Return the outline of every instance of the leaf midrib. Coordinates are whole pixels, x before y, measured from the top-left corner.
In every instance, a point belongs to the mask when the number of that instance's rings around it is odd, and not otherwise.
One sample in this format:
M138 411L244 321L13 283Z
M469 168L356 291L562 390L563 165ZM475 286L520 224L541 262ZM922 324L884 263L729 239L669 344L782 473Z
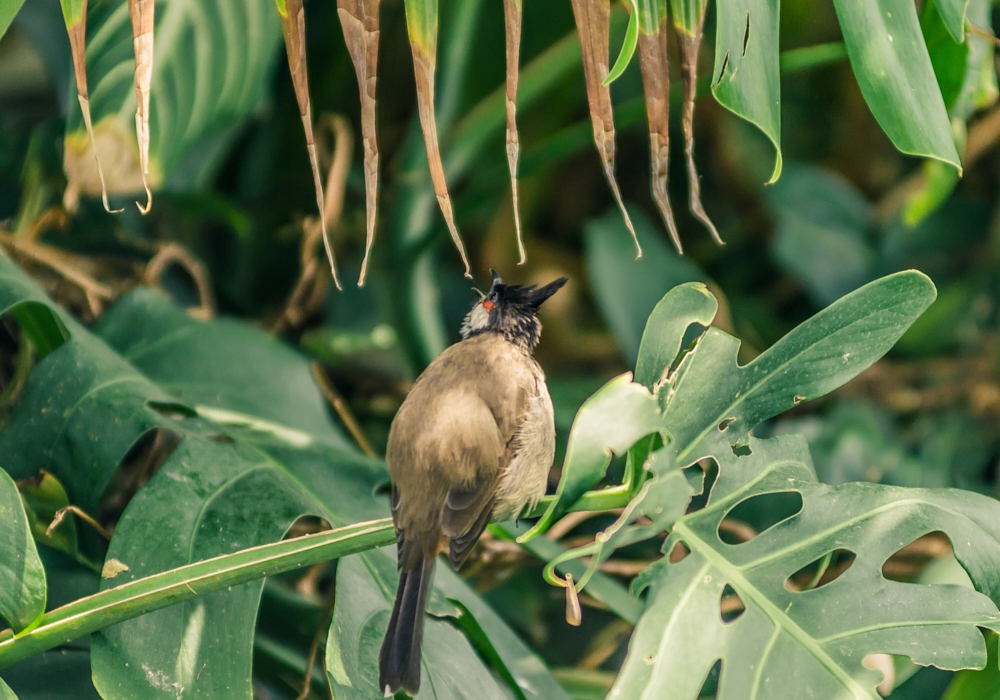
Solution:
M743 576L742 571L700 537L682 521L678 521L673 531L694 551L698 551L715 568L728 578L740 595L744 595L759 606L775 624L808 651L857 699L875 700L862 686L830 657L814 638L781 611L758 589Z
M760 380L745 390L738 390L738 395L731 404L711 421L707 425L678 455L678 462L682 462L688 455L720 422L733 413L734 409L755 393L762 385L801 356L821 343L878 314L884 313L895 309L912 300L904 299L903 301L884 308L877 308L873 312L857 318L830 334L822 337L819 341L807 345L799 352L793 355L769 372L766 372ZM744 382L746 374L753 365L767 358L767 351L751 363L741 366L736 364L734 368ZM697 351L701 344L700 338L698 346L688 355L693 358L697 356Z

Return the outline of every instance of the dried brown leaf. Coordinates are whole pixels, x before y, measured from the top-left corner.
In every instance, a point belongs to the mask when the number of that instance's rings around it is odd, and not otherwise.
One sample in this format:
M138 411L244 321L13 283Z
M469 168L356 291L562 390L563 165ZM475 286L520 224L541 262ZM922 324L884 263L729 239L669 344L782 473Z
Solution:
M282 0L277 3L286 47L288 62L305 134L306 143L312 171L317 207L319 211L324 245L334 282L338 289L342 289L337 273L333 250L329 238L325 213L323 188L312 123L305 44L304 10L302 0Z
M504 0L504 7L506 38L506 150L511 181L513 209L517 241L520 259L518 264L525 264L526 254L523 242L518 201L517 166L519 155L519 140L516 122L516 102L519 74L519 59L522 21L522 11L521 0Z
M375 231L377 208L379 156L376 134L376 88L378 49L380 33L379 16L380 0L338 0L338 11L347 47L354 65L360 90L362 139L364 148L364 166L366 193L367 233L365 253L357 286L364 286Z
M85 57L87 0L83 0L80 7L81 19L66 27L70 44L79 101L83 117L101 186L102 201L105 208L109 213L120 213L122 209L112 210L109 205L106 182L95 142L90 109Z
M636 246L638 259L643 255L631 221L625 208L615 176L615 132L610 87L602 84L609 71L609 36L610 0L571 0L582 52L582 56L589 108L593 125L594 139L602 164L606 179L619 206Z
M678 26L677 33L681 63L681 71L684 93L683 126L689 185L689 207L692 214L707 227L714 240L720 245L724 244L716 228L705 211L701 201L699 177L694 158L694 114L698 72L697 61L703 33L704 13L704 5L702 5L700 18L689 29L691 34Z
M454 215L441 157L436 124L434 101L434 76L435 70L434 57L428 55L416 42L410 41L411 45L415 74L418 110L434 190L442 213L448 226L452 239L460 254L465 268L465 276L471 279L472 277L464 245L454 222Z
M152 196L147 180L149 171L148 167L150 140L149 126L150 110L150 94L154 52L153 45L155 0L128 0L128 7L132 26L135 61L134 84L137 102L136 111L136 132L139 149L140 169L143 185L147 198L145 208L137 203L141 213L146 214L151 210Z
M664 18L654 34L639 33L638 50L644 90L649 129L652 193L673 242L679 254L683 252L668 192L669 152L669 83L666 18Z

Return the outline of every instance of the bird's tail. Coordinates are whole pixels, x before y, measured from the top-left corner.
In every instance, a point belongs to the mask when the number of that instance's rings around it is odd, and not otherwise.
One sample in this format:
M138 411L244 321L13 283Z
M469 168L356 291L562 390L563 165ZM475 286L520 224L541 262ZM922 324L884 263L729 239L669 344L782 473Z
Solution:
M393 611L379 657L379 685L386 698L393 695L401 688L414 697L419 690L421 675L421 649L426 603L432 584L432 577L435 557L425 557L419 567L407 572L401 572Z

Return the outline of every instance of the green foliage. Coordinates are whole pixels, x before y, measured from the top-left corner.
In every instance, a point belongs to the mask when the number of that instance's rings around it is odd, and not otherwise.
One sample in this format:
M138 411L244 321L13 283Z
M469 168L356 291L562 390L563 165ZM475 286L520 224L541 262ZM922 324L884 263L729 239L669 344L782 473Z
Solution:
M17 634L33 626L45 610L46 596L46 576L33 539L29 521L16 486L6 471L0 469L0 562L4 562L0 569L0 614Z

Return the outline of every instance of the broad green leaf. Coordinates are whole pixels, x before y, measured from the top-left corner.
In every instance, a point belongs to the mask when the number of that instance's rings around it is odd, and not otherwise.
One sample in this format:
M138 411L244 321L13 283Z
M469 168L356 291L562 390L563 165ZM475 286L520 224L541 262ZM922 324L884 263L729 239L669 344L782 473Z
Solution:
M932 531L948 533L958 558L981 590L1000 600L1000 586L992 571L1000 549L1000 507L994 500L964 491L908 489L863 483L828 486L816 482L804 439L796 435L764 440L750 439L748 455L732 460L718 478L707 506L678 520L663 549L668 553L681 541L691 553L675 564L663 559L637 578L636 588L651 587L646 610L635 631L624 665L609 698L653 698L669 683L674 699L696 698L709 671L721 658L718 699L788 697L788 687L808 689L813 698L878 698L875 688L882 674L863 665L866 655L879 652L909 656L915 663L948 669L983 668L988 657L980 628L1000 628L1000 612L990 597L959 586L900 583L883 578L882 564L901 547ZM719 524L737 506L761 494L798 493L802 506L797 513L739 545L726 544L719 536ZM794 573L839 548L857 555L852 564L835 580L806 590L785 583ZM746 608L735 620L724 621L720 614L720 600L730 585ZM712 450L719 457L730 450L726 441L716 436Z
M442 566L442 572L435 577L437 587L451 602L460 606L461 612L458 622L480 652L489 657L482 649L487 645L491 647L501 665L500 671L508 670L514 682L514 690L526 699L551 700L567 699L565 692L541 660L471 588L460 576ZM471 634L469 627L473 625L479 627L479 634Z
M755 125L770 139L776 150L776 160L770 182L777 181L782 169L782 155L780 141L780 90L779 67L779 0L731 0L718 8L715 49L715 65L712 82L712 92L718 102L731 111Z
M75 645L71 645L57 650L44 652L3 671L4 680L9 684L11 695L5 697L1 691L0 696L3 700L14 698L21 700L62 700L70 698L74 700L102 700L91 682L89 655L86 649Z
M15 317L24 332L28 335L40 357L43 358L66 341L70 335L59 313L52 310L47 305L47 298L44 292L13 263L4 253L0 250L0 314L9 313Z
M612 331L627 362L632 363L637 356L643 332L650 313L667 292L682 282L707 281L707 276L689 259L679 255L672 249L649 219L638 210L631 209L631 216L639 242L644 252L642 259L635 260L631 247L622 243L627 231L619 213L611 210L602 217L588 222L584 229L585 253L588 273L598 306L605 321Z
M691 325L696 324L707 327L713 322L719 304L702 282L691 282L674 287L658 302L649 316L639 347L635 375L635 381L653 391L656 384L663 380L666 372L677 358L686 332Z
M0 39L5 34L24 2L24 0L6 0L0 4Z
M954 142L947 113L921 32L914 5L908 0L879 0L868 2L853 0L833 0L854 72L861 90L874 116L896 147L904 153L938 159L961 169L961 161Z
M6 471L0 468L0 615L16 633L20 633L34 624L45 610L46 598L46 576L33 539L29 521L16 486Z
M259 104L271 79L281 43L281 28L271 0L196 0L180 3L160 1L155 12L156 52L151 82L149 174L151 187L189 187L204 180L240 124ZM135 131L136 98L133 86L134 50L128 7L123 3L91 3L88 19L87 63L95 142L102 163L117 163L105 173L110 193L129 194L143 190ZM100 195L100 183L81 112L75 108L67 119L64 164L68 180L66 200L72 202L81 195Z
M886 353L907 328L935 299L935 289L929 278L914 270L883 277L849 294L806 321L750 363L740 367L736 360L739 341L715 328L710 328L681 362L672 379L660 390L664 424L683 467L701 456L699 442L716 434L724 436L734 450L745 443L749 431L762 421L805 401L822 396L852 379Z
M327 666L335 696L340 700L364 700L383 696L378 687L378 654L389 619L398 579L394 554L383 549L348 558L339 563L337 573L338 596L327 644ZM434 618L425 620L421 690L416 698L508 698L501 682L491 674L463 634L447 622ZM436 618L458 616L461 610L442 596L432 595L427 611ZM438 569L444 569L445 561L440 561ZM438 578L446 572L438 570Z
M996 635L987 635L988 660L986 666L980 671L964 670L957 673L941 700L1000 700L1000 668L998 668L998 652Z
M581 406L572 426L556 496L533 528L518 539L526 542L542 533L590 488L594 486L603 478L614 454L622 455L643 436L663 431L656 398L645 386L634 383L629 372L611 380Z
M0 700L18 700L17 697L7 684L0 677Z
M160 387L189 405L220 408L279 423L303 431L336 447L352 450L351 445L329 418L324 399L312 376L308 360L295 350L265 332L245 323L225 318L208 322L196 320L174 305L158 290L141 286L121 299L103 315L95 332L134 367Z
M937 0L938 9L946 27L954 40L962 43L965 39L965 30L966 12L970 5L970 0Z

